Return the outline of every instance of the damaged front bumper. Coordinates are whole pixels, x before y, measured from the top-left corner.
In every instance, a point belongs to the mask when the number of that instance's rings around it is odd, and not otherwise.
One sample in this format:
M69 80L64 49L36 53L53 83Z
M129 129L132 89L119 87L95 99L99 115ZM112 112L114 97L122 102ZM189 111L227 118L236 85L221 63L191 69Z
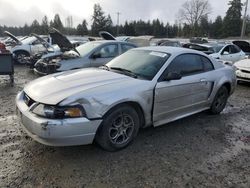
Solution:
M49 63L38 62L40 63L36 63L33 70L34 70L35 73L39 75L45 75L52 74L60 71L57 71L57 69L60 68L60 65L53 63L49 64Z
M25 94L22 92L17 95L16 99L17 109L17 113L21 124L23 128L27 133L31 137L38 142L46 145L55 146L85 145L92 143L95 137L96 132L102 121L101 119L95 120L89 120L86 118L79 118L57 119L49 119L41 117L36 115L30 111L30 107L27 106L23 99Z

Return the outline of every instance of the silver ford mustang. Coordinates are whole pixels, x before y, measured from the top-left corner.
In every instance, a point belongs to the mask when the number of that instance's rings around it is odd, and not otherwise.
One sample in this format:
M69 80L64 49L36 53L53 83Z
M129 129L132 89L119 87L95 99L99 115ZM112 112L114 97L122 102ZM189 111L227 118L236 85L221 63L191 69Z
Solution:
M137 135L139 128L144 127L151 126L155 127L208 109L214 114L220 113L224 108L227 102L228 97L233 93L236 85L236 79L235 72L231 66L225 65L220 63L201 52L182 48L170 47L146 47L131 50L114 59L104 66L97 68L89 68L59 73L43 77L33 81L25 86L24 90L19 93L16 98L16 102L21 123L23 127L32 138L39 142L47 145L58 146L89 144L95 141L104 149L110 151L118 150L127 146Z

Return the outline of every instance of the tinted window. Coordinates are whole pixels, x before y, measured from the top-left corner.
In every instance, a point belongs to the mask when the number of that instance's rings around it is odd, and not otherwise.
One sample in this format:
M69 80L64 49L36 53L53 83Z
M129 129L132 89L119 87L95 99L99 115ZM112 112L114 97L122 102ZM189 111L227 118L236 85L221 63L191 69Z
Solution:
M123 53L133 48L134 48L134 46L125 44L121 44L121 49L122 53Z
M109 44L111 45L106 45L100 49L97 53L100 53L101 57L101 58L105 58L114 57L118 56L118 45L116 44Z
M230 50L229 46L227 46L223 49L222 53L223 55L226 51L229 55L230 52Z
M179 73L183 76L186 76L203 72L203 63L201 59L201 56L192 54L185 54L177 57L171 62L167 69L167 72L175 72Z
M231 48L231 52L232 54L235 53L239 53L240 51L240 50L237 46L231 45L230 48Z
M204 70L205 72L208 71L214 70L214 66L213 65L209 59L203 56L200 56L201 60L203 64Z

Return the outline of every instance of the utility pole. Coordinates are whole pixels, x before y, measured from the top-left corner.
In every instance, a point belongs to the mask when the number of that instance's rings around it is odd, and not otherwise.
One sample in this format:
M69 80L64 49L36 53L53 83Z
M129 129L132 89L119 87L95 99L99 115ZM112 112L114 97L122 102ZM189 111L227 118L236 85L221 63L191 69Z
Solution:
M119 12L117 12L117 36L119 36L119 17L121 13Z
M246 0L245 5L245 10L244 14L242 27L241 34L241 39L244 37L246 28L246 22L247 12L248 4L248 0Z

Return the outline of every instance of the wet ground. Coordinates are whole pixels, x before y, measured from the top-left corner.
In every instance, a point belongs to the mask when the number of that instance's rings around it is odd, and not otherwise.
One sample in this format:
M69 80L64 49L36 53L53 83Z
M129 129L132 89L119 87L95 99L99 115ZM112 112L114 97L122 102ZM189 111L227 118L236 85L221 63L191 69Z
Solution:
M105 152L95 145L70 147L50 147L39 144L28 137L19 126L15 112L15 97L25 84L36 77L25 67L17 66L15 72L15 86L10 88L8 76L0 76L0 187L108 187L214 187L250 187L250 84L242 84L237 86L236 92L232 95L226 108L221 115L212 116L205 112L156 128L149 128L141 130L134 143L124 150L113 153Z

